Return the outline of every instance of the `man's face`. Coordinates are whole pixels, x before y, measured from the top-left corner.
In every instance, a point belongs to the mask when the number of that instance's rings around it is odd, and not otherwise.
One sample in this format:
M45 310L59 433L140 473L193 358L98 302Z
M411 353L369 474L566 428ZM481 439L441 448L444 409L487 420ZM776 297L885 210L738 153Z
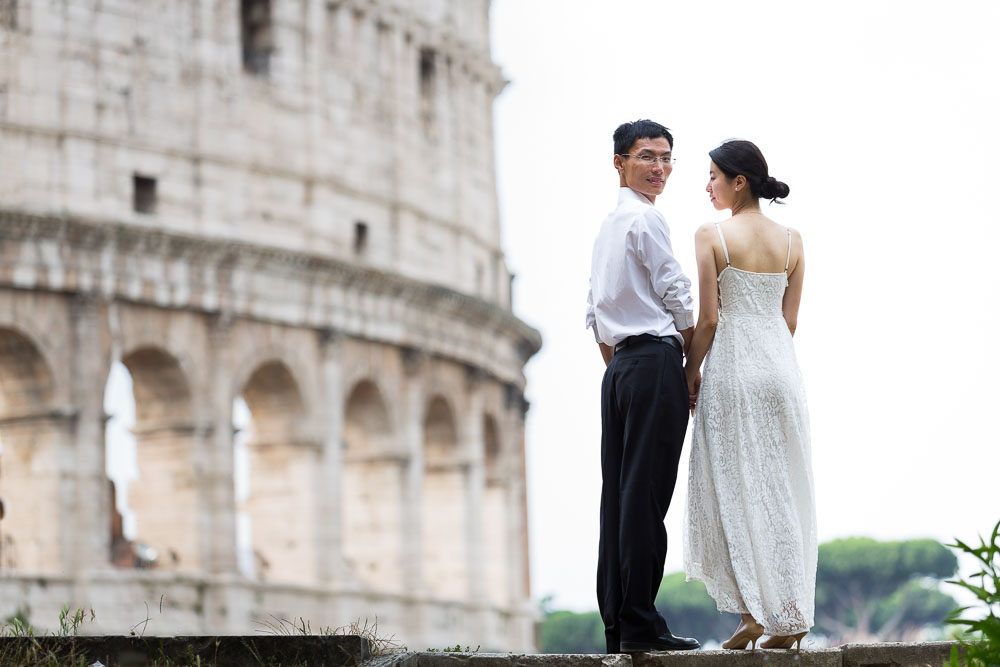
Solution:
M672 148L666 137L637 139L628 152L628 157L615 154L614 163L620 174L620 185L629 187L642 194L652 202L663 190L667 179L672 171L672 165L663 163L662 158L671 158ZM647 157L650 161L644 161L639 156Z

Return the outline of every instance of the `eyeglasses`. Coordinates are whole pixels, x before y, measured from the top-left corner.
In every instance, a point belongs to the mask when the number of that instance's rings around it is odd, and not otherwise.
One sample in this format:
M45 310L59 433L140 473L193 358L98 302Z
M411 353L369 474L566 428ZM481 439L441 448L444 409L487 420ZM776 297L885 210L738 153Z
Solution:
M676 163L676 158L670 157L659 157L643 154L638 155L624 154L618 154L622 157L632 157L644 164L650 165L658 162L664 166L672 165Z

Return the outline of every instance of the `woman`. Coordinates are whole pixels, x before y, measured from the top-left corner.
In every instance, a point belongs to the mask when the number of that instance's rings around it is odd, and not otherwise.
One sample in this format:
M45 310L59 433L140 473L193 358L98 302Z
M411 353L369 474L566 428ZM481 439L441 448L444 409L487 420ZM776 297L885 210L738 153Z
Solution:
M702 579L720 611L742 614L740 625L723 648L753 648L763 633L770 635L761 648L799 648L813 621L817 550L808 415L803 385L792 344L805 270L802 240L797 232L779 225L761 214L759 198L786 198L790 188L769 175L767 164L759 149L750 141L730 140L711 151L710 179L706 189L716 210L731 209L732 217L722 223L706 224L695 233L700 289L700 312L685 368L694 416L685 530L685 567L688 580ZM699 370L705 359L703 382Z

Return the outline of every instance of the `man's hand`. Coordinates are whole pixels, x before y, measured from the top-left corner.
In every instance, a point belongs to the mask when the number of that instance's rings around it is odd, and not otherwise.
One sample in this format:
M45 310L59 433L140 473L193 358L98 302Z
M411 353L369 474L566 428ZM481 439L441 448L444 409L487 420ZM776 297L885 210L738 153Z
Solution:
M599 342L600 349L605 365L608 366L614 354L614 348L603 343L604 342Z
M693 416L702 380L700 369L693 369L689 365L685 370L688 387L689 397L689 408Z

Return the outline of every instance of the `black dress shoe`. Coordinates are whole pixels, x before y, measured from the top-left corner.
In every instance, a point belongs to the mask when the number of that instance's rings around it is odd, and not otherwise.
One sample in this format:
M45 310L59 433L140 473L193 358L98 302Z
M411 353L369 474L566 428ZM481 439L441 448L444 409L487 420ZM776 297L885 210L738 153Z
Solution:
M658 651L694 650L700 648L700 643L694 638L679 637L668 634L651 640L637 641L628 641L624 640L620 642L620 649L622 653L632 653Z

